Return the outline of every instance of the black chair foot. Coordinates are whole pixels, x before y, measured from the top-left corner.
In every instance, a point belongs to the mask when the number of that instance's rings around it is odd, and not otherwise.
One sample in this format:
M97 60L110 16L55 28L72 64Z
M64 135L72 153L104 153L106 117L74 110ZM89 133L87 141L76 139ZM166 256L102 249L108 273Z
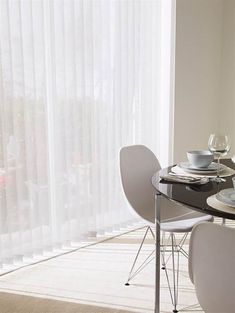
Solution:
M125 286L129 286L130 285L127 281L127 283L125 283Z
M161 269L164 270L165 270L165 267L163 265Z
M173 310L173 313L177 313L179 311L177 310Z

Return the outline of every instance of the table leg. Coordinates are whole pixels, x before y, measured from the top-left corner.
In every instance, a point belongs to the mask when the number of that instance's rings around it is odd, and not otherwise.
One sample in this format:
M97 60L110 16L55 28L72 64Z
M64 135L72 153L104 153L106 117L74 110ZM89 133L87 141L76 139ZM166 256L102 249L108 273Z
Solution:
M155 194L155 228L156 232L155 243L155 304L154 313L160 313L160 202L161 194L157 194L159 193Z

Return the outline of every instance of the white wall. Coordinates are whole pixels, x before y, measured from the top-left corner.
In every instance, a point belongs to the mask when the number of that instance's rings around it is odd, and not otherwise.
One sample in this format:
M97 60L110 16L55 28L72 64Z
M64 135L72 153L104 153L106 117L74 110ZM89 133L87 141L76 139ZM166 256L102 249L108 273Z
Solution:
M221 132L226 132L230 134L232 139L231 155L235 155L235 0L223 0L223 20L222 43L222 52L221 75L221 87L219 121L219 127Z
M203 149L207 148L207 143L210 133L220 131L227 131L233 135L234 133L234 126L235 86L235 59L234 55L235 49L235 20L234 16L235 0L176 0L176 51L175 62L176 66L175 73L175 107L174 130L174 161L177 162L186 159L186 151L193 149ZM235 155L235 143L233 143L233 150ZM228 123L227 127L224 126Z

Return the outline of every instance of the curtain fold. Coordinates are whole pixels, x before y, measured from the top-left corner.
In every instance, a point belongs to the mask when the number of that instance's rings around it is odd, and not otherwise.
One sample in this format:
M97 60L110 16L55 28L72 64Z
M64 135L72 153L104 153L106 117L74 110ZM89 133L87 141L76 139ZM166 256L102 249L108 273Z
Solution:
M164 157L165 166L169 160L169 130L171 126L170 101L165 101L161 91L164 84L164 93L168 92L170 87L170 78L163 79L162 72L164 68L162 53L168 50L169 56L164 62L170 64L170 30L165 34L163 11L171 15L171 1L167 1L169 6L163 10L162 0L33 0L1 0L0 5L0 266L15 264L67 247L71 247L90 236L94 236L119 229L132 223L136 218L127 204L121 188L118 157L119 149L124 145L139 143L148 145L157 154ZM163 50L163 36L169 39Z

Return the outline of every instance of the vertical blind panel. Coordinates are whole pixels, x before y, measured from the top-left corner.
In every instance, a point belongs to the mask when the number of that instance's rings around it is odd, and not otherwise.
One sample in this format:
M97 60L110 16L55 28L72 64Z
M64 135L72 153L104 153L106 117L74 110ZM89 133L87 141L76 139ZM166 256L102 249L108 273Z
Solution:
M146 144L156 153L168 158L169 126L169 102L162 103L161 87L168 92L162 73L162 44L166 45L165 49L170 57L170 35L163 34L162 17L162 1L150 0L57 0L13 1L1 0L0 5L0 184L0 266L20 261L24 263L27 259L73 245L89 236L93 236L116 230L133 222L136 218L126 201L121 186L118 155L122 146L132 144ZM166 36L167 40L163 41L161 36Z

